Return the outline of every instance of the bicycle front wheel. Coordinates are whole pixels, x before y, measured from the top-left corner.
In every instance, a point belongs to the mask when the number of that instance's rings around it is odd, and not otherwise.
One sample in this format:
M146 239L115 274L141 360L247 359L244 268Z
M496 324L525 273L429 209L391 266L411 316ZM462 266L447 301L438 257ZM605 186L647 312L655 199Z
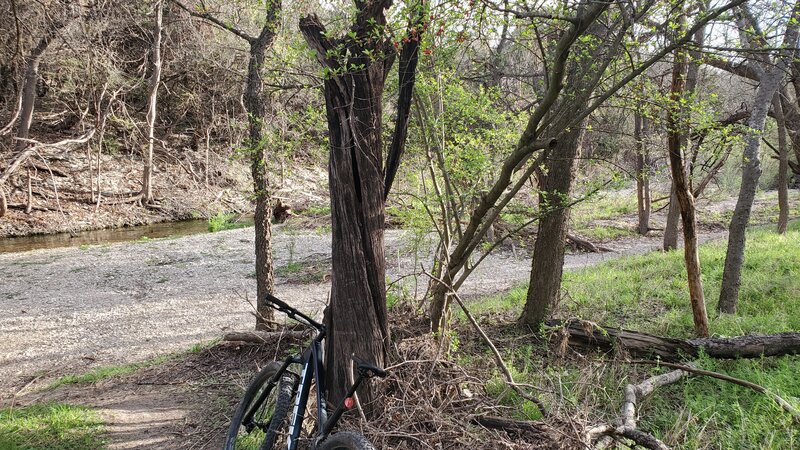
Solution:
M317 450L375 450L372 444L361 434L353 432L341 432L330 435L317 447Z
M286 433L284 429L287 425L287 414L290 408L296 385L294 375L288 372L284 372L275 386L269 383L283 366L280 362L271 362L258 373L250 383L233 416L224 447L225 450L270 450L278 447L279 442L285 441ZM252 417L245 421L246 416Z

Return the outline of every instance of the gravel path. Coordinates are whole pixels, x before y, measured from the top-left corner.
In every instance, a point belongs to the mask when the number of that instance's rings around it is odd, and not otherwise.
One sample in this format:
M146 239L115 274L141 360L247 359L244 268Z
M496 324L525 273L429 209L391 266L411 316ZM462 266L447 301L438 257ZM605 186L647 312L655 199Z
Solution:
M32 377L85 372L90 368L139 361L173 351L184 350L199 342L218 337L227 330L249 328L254 320L249 300L254 298L253 227L181 238L78 248L66 248L0 255L0 270L3 274L0 296L0 392L7 394L10 387L23 384ZM278 273L276 290L279 297L308 312L320 314L330 285L323 281L299 282L280 275L290 262L327 269L330 264L330 236L304 232L290 232L277 227L274 245L274 252ZM466 297L498 292L528 280L531 261L526 254L504 250L486 259L461 290ZM386 239L387 269L392 280L413 271L417 260L429 264L430 258L415 255L410 237L402 232L388 231ZM615 253L568 255L565 268L579 268L622 255L647 253L658 248L661 239L639 237L614 242ZM422 295L426 287L423 279L416 287L411 278L405 278L407 289Z

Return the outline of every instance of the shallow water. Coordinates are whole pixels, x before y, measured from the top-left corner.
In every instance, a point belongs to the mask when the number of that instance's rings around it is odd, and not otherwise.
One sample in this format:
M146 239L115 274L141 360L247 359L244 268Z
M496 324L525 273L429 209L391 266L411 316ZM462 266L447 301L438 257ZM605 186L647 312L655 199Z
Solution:
M0 253L13 253L33 250L69 247L77 247L85 245L96 245L152 239L184 236L197 234L208 233L208 221L201 219L175 222L165 222L147 225L109 229L85 231L74 233L68 233L46 234L4 238L0 239ZM252 225L254 219L250 217L240 219L241 222Z

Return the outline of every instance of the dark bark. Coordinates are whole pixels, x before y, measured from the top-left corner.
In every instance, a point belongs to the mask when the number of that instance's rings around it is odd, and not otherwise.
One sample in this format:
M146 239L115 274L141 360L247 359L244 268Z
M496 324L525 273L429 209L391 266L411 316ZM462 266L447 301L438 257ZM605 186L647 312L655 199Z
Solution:
M667 218L664 230L663 243L662 247L664 251L667 251L677 249L678 225L680 221L680 210L676 193L674 179L672 182L670 200L668 207Z
M421 38L420 32L415 32L403 46L400 55L398 70L399 87L397 111L397 117L394 131L388 152L385 173L384 201L388 196L400 164L405 147L416 75L416 69L419 57L419 50ZM423 5L418 5L408 26L408 30L422 30L425 17Z
M328 335L326 341L326 381L328 388L328 401L332 404L340 403L346 393L348 374L351 370L351 359L354 355L380 366L385 365L389 336L385 292L384 218L385 208L384 199L389 187L384 181L382 126L384 84L394 58L394 50L389 42L376 36L376 31L381 32L386 23L384 12L391 2L378 0L359 4L351 32L341 39L329 38L323 25L315 15L300 19L300 30L319 61L328 71L323 84L330 143L329 178L332 226L332 256L331 297L325 316ZM411 72L416 66L420 28L415 31L409 30L409 40L401 51L401 66L400 109L390 150L391 166L385 169L386 183L390 182L396 172L404 145L414 78ZM363 383L358 392L360 403L369 417L376 410L370 405L376 399L371 383ZM415 15L410 24L419 19Z
M575 163L584 129L583 124L572 129L561 138L555 148L549 152L545 165L546 174L540 184L540 193L539 200L540 210L548 212L540 219L534 248L529 288L524 309L520 319L522 323L535 326L542 322L558 302L563 268L568 215L568 207L574 175Z
M634 118L634 136L636 143L636 175L637 197L638 229L639 234L645 235L649 232L650 226L651 203L650 192L650 165L648 149L645 142L645 138L648 129L646 119L643 115L637 112Z

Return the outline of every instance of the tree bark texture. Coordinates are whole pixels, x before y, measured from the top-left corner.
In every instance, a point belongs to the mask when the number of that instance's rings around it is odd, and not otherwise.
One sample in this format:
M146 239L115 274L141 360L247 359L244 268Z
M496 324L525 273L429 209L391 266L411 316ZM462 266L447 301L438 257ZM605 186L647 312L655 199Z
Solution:
M155 4L155 24L153 32L153 39L151 49L151 58L152 72L149 80L148 95L147 130L148 134L148 146L144 158L142 190L142 204L149 204L153 203L152 177L153 171L154 131L157 109L158 90L160 83L162 68L161 48L163 21L163 0L158 0Z
M643 115L637 112L634 118L634 136L636 143L636 175L637 197L638 227L639 234L645 235L649 232L650 224L651 205L649 175L650 163L648 150L645 142L645 138L648 129L646 119Z
M777 124L778 140L778 155L779 165L777 185L778 193L779 215L778 219L777 230L779 234L785 234L787 229L789 214L788 191L788 173L789 169L788 162L788 146L786 132L786 123L782 103L780 100L781 92L777 91L773 99L772 106L775 119Z
M787 23L782 46L792 49L790 53L782 50L774 61L765 55L753 55L760 82L753 102L743 154L742 181L739 194L729 228L729 235L718 307L719 312L732 314L736 312L739 294L741 270L744 259L746 232L761 170L760 163L760 144L768 109L785 75L786 68L792 64L800 30L800 1L796 1L791 16ZM746 6L742 6L742 13L739 19L740 29L745 27L758 31L759 25L752 22L752 16ZM762 31L753 37L742 34L742 41L749 40L751 46L758 47L767 43Z
M339 405L346 393L348 374L351 370L351 359L354 355L380 366L385 364L389 336L385 292L384 224L385 220L384 198L388 191L383 171L382 103L386 77L394 59L394 51L389 42L374 36L386 23L384 12L391 2L378 0L357 4L358 10L350 33L342 39L330 39L318 17L313 15L300 19L300 30L327 72L323 84L329 135L329 182L332 224L332 255L331 298L324 318L328 334L326 341L326 381L328 388L328 402ZM389 157L394 165L385 172L391 178L399 163L405 132L409 113L403 109L397 120L403 125L396 130ZM366 414L370 417L375 410L370 405L376 399L371 383L363 383L358 392L360 402ZM417 49L409 49L408 53L401 57L401 79L414 83L409 71L415 68ZM411 91L401 87L401 106L410 101ZM419 35L411 34L408 40L419 39Z
M718 307L718 311L722 313L734 314L737 308L741 278L741 269L744 259L744 254L746 239L746 228L748 224L759 179L761 174L760 157L760 144L768 110L773 97L783 77L783 73L779 68L775 68L761 77L761 83L757 89L750 118L748 122L748 130L743 153L742 180L737 201L730 224L727 248Z
M529 325L538 325L547 317L550 310L555 307L559 299L564 257L569 211L568 207L574 175L575 163L584 129L583 123L566 133L549 153L546 159L546 174L540 184L539 208L548 212L540 219L534 247L529 288L524 309L520 321Z
M274 292L274 269L271 240L272 197L271 184L269 178L268 150L263 135L265 116L265 102L261 72L265 58L265 53L275 40L280 16L280 2L275 0L266 12L265 25L260 35L250 41L250 52L244 101L248 114L250 163L256 205L254 221L255 225L255 242L257 293L257 311L256 330L266 330L274 327L274 311L266 303L266 294Z
M688 128L687 119L688 111L682 106L687 96L694 88L696 81L696 69L691 83L687 83L688 56L685 50L677 49L675 55L672 77L672 83L667 122L667 137L670 165L675 193L682 221L684 240L684 256L691 304L696 335L703 337L709 336L708 321L701 278L694 199L683 162L683 152L688 141ZM685 16L681 13L681 28L685 28Z
M676 361L697 358L701 352L713 358L727 359L744 358L759 358L763 356L779 356L800 354L800 332L787 332L768 335L752 335L729 338L698 338L687 340L658 336L646 333L594 325L578 320L563 322L549 319L546 324L552 327L563 327L563 332L553 337L553 344L562 350L564 339L569 346L582 350L598 349L604 352L623 351L635 357L648 358L658 358L669 361Z
M680 221L680 210L675 188L674 180L672 180L671 187L671 191L670 195L666 221L664 231L663 242L662 247L664 251L668 251L677 249L678 228Z

